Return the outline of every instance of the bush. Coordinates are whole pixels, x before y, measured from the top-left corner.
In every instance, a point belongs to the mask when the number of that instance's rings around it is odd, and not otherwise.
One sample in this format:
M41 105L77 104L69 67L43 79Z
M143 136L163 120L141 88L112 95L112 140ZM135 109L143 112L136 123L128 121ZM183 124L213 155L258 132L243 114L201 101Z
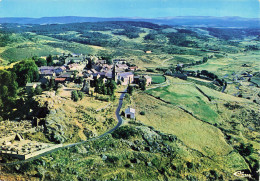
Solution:
M244 156L250 156L253 152L254 151L253 146L252 144L248 145L246 145L242 143L238 149L239 153Z
M76 90L73 90L71 93L71 99L76 102L80 99L79 98L78 94Z
M140 114L141 115L145 115L145 111L141 111Z
M189 162L187 162L187 166L189 169L193 168L193 163Z
M117 163L119 160L119 158L115 156L109 156L108 154L106 161L112 163Z
M148 72L155 72L155 70L153 69L148 68L147 71Z
M112 137L119 139L121 138L124 139L129 139L129 138L134 136L138 134L138 132L134 127L128 126L123 126L121 127L112 133Z
M83 92L79 91L77 91L79 99L82 100L84 96Z

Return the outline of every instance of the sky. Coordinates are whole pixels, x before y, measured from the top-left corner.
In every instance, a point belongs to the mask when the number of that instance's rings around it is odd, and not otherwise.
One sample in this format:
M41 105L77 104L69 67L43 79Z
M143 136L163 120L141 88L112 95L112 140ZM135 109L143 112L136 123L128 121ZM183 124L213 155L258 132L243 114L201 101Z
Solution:
M228 16L237 16L251 18L260 18L260 0L0 0L0 17L42 17L65 16L103 17L135 17L152 18L161 17L184 16L215 16L219 17Z

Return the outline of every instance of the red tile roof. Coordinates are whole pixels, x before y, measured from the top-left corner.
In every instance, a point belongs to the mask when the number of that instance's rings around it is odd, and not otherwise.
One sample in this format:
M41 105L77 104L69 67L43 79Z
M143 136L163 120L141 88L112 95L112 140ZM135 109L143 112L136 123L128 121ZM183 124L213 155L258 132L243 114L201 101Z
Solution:
M67 79L65 78L55 78L55 81L65 81Z

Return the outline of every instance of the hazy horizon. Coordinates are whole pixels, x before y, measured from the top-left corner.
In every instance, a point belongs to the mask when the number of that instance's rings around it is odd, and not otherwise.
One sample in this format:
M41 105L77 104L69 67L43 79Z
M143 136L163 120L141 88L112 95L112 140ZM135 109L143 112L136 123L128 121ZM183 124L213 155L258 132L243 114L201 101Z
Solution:
M156 19L179 18L186 18L190 17L197 18L201 17L204 18L208 17L209 18L236 18L253 19L260 19L260 17L255 17L249 18L251 17L234 16L173 16L155 17L143 17L125 16L109 17L105 17L99 16L101 17L95 16L80 16L66 15L64 16L51 16L33 17L27 17L29 16L19 17L12 16L6 17L0 17L1 18L30 18L34 19L49 18L53 18L70 17L88 18L117 18L138 19Z
M134 18L138 17L143 18L163 18L168 17L191 16L201 16L226 17L259 18L259 0L196 0L198 1L190 0L144 0L142 1L134 0L72 0L20 0L0 0L0 17L32 18L53 17L75 16L82 17L112 18Z

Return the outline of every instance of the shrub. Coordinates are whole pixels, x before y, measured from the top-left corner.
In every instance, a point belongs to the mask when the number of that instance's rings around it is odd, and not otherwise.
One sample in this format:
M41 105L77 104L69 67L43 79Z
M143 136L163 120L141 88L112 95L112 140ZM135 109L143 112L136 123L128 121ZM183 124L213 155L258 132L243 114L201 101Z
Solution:
M253 146L252 144L248 145L246 145L242 143L238 149L239 153L244 156L250 156L253 152L254 151Z
M115 156L109 156L108 154L106 161L112 163L117 163L119 160L119 158Z
M76 90L73 90L71 93L71 99L76 102L80 99L79 98L78 94Z
M119 138L125 139L129 139L129 138L134 136L138 134L138 132L134 127L128 126L123 126L121 127L112 133L112 135L114 138L121 139Z
M187 166L189 169L193 168L193 163L189 162L187 162Z
M140 114L141 115L145 115L145 111L141 111Z
M83 92L79 91L77 91L79 99L82 100L84 96Z
M148 67L147 72L155 72L154 69L149 69Z

